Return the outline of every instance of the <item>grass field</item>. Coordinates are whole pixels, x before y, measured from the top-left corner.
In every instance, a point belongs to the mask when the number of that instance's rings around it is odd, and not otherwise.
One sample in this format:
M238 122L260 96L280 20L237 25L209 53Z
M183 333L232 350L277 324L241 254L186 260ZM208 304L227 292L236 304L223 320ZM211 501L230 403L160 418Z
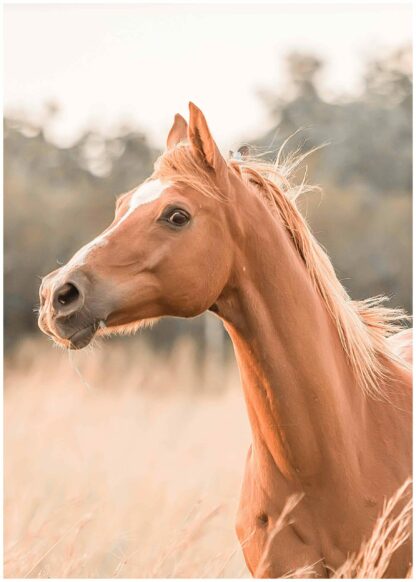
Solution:
M27 340L6 360L5 433L4 573L6 577L77 578L81 577L228 578L250 577L233 529L245 459L250 436L236 365L232 359L226 362L199 358L190 343L178 343L165 355L157 355L143 342L132 338L121 342L113 341L80 353L64 352L41 340ZM375 524L373 537L357 556L353 556L336 572L336 577L378 578L382 576L395 549L406 540L411 516L410 501L397 515L396 504L408 490L407 485L386 508L384 517ZM300 578L308 573L307 567L293 575Z
M209 362L198 363L191 344L179 344L165 357L157 357L144 345L132 339L123 345L108 343L92 351L68 354L43 341L26 341L6 364L5 427L5 577L244 577L248 575L234 530L234 520L249 434L236 368L233 361L224 366Z

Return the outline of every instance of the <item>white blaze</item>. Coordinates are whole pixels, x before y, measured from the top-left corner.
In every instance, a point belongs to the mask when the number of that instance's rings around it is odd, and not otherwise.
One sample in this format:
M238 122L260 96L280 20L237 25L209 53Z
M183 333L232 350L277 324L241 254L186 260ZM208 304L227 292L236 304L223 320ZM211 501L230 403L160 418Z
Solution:
M134 191L131 197L129 207L129 212L131 212L139 206L153 201L160 197L163 192L171 184L167 183L162 183L159 179L151 181L145 182Z
M93 248L106 245L109 237L139 206L152 202L159 198L165 189L169 187L171 183L163 183L159 179L150 181L144 183L135 190L131 196L128 209L118 222L108 231L100 235L79 250L65 266L68 267L80 266L84 264L88 255Z

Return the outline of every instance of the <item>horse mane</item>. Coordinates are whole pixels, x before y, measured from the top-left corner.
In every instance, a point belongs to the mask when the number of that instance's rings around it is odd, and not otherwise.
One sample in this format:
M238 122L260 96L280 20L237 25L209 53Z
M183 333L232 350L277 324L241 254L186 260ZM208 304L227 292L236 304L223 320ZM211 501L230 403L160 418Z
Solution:
M244 183L252 189L254 195L258 195L283 224L289 234L298 253L304 263L313 285L321 297L336 327L342 345L360 387L366 395L376 398L386 398L384 387L389 377L392 364L408 369L408 364L393 351L388 338L402 329L407 316L401 308L387 308L383 304L388 298L379 296L359 301L352 300L338 278L326 252L315 238L297 206L298 196L317 189L306 184L304 179L300 185L292 184L292 176L307 154L299 156L296 151L282 162L280 149L274 164L258 157L227 160L228 167L242 178ZM185 184L207 195L225 201L225 197L213 180L209 172L200 165L186 142L182 142L174 148L164 153L155 164L155 177Z

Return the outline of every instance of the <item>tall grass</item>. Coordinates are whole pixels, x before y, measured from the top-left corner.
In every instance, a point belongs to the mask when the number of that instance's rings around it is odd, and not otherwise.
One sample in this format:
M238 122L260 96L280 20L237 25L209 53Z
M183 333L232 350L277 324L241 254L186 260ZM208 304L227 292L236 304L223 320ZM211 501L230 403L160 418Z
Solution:
M190 344L177 345L166 358L155 357L143 344L131 341L122 347L114 342L90 353L69 354L35 342L26 342L6 367L5 424L5 576L10 577L246 577L247 572L234 530L234 521L249 435L241 392L237 389L238 373L233 363L217 366L212 362L199 363Z
M374 527L371 537L363 543L359 551L351 555L340 568L333 573L333 578L383 578L386 574L391 559L394 554L408 539L411 533L412 517L412 496L411 479L404 483L390 499L385 502L383 510ZM412 570L409 564L407 577L412 578Z
M27 340L6 362L5 421L5 500L4 509L5 577L156 577L249 577L234 529L234 520L250 434L236 367L233 361L200 360L189 342L178 343L166 356L156 355L142 342L131 339L110 342L94 350L72 354L54 349L47 342ZM386 506L386 517L376 525L372 543L350 559L335 575L339 577L376 577L383 569L396 545L402 543L410 517L410 506L406 505L398 519L394 517L395 500ZM314 568L310 565L286 577L310 576ZM395 543L385 532L398 532ZM289 508L280 521L284 528Z

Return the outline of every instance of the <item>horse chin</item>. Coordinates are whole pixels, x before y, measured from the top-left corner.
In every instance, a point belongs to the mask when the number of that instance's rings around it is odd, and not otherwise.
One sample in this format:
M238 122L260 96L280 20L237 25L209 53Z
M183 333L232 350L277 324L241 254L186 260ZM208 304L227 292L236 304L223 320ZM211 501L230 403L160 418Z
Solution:
M93 324L74 333L68 340L68 348L72 350L79 350L89 345L92 340L96 334L97 330L97 324Z
M151 319L146 319L126 324L118 325L108 325L102 320L97 321L86 327L78 330L69 337L64 338L49 332L44 332L50 335L56 344L65 349L76 350L80 350L88 346L95 337L102 337L114 335L128 335L133 334L141 328L151 326L160 318L153 318Z
M48 334L58 346L64 349L75 350L80 350L86 347L91 343L92 339L96 336L99 325L98 322L88 326L75 331L72 335L67 338L61 336L55 333L47 332L47 336Z

